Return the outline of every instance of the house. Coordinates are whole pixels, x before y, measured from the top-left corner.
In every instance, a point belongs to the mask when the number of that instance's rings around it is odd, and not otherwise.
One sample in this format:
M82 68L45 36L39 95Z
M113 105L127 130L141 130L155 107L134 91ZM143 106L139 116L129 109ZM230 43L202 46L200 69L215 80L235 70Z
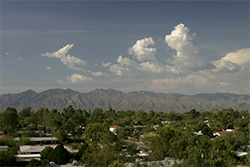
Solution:
M200 136L204 135L203 134L201 131L201 130L197 132L193 132L193 134Z
M19 147L21 155L22 154L40 154L40 152L44 150L47 147L52 147L53 149L56 148L57 144L53 145L45 145L39 146L41 145L35 145L33 146L29 145L21 146ZM75 150L71 148L73 147L64 145L64 147L68 152L72 153L76 153L80 150Z
M29 140L38 144L56 144L58 141L59 140L55 137L28 137L28 139L31 139ZM15 142L20 140L20 139L19 137L15 137L14 140Z
M169 121L161 121L161 124L165 125L169 125L175 122Z
M9 147L6 145L2 145L4 146L0 146L0 151L7 151Z
M233 129L227 129L222 131L218 131L216 132L217 131L213 132L213 136L223 136L223 135L235 133L235 130Z
M147 161L149 156L149 155L146 151L142 150L138 153L137 154L138 157L134 160L137 162L143 161Z
M235 152L237 157L243 157L247 155L249 153L247 152L237 151Z
M158 125L154 125L153 128L155 131L161 126Z
M114 126L110 126L109 131L113 132L111 133L116 133L118 128L121 126L112 125Z
M33 133L37 135L42 135L46 133L42 130L20 130L17 132L20 136L20 134L31 133Z
M30 145L21 146L19 147L20 153L20 154L15 156L17 162L28 162L33 159L40 160L41 160L41 153L40 155L41 151L42 151L47 147L52 147L53 149L56 148L57 144L53 144L55 145L41 145L43 146L37 145L32 146ZM73 153L78 153L79 150L73 150L72 147L68 146L63 145L65 146L64 147L68 152Z
M41 155L39 154L18 154L20 155L15 155L15 158L17 162L28 162L32 160L32 159L39 160L40 162L41 158Z
M2 131L0 131L0 136L4 135L4 132Z
M19 149L21 154L41 154L39 153L47 147L52 147L53 149L58 145L42 145L44 146L36 145L32 146L30 145L26 145L24 146L20 146Z

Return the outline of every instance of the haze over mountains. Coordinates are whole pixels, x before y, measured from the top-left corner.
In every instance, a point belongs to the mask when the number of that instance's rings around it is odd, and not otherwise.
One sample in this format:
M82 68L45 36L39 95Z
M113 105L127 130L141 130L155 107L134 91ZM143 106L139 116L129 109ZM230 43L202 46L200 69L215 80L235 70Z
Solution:
M224 93L208 94L187 95L179 94L171 94L157 93L142 91L126 93L111 89L97 89L87 93L83 93L69 89L64 90L62 89L50 89L52 90L47 90L40 93L30 90L21 93L13 94L5 94L0 96L0 104L1 112L5 110L8 107L15 107L19 111L24 108L30 107L34 110L42 108L47 108L51 109L55 108L59 111L68 106L71 105L75 108L90 110L97 108L107 109L112 108L116 110L143 110L148 111L150 110L167 112L172 111L182 112L190 110L194 108L201 111L210 111L216 109L225 109L232 108L238 110L249 110L250 106L250 95L241 95Z

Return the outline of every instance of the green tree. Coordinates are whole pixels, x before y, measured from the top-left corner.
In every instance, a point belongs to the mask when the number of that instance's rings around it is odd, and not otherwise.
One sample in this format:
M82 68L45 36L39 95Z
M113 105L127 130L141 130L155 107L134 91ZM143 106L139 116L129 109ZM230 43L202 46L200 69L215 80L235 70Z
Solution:
M26 167L36 167L41 166L41 162L35 159L32 159L27 165Z
M194 109L191 110L187 113L190 118L193 119L199 117L201 115L199 111L197 111Z
M209 152L210 156L209 161L210 159L209 163L211 163L213 167L214 166L232 166L236 165L235 153L232 147L228 146L226 141L224 137L218 137L220 138L215 138L212 143L212 146Z
M84 141L81 146L81 147L78 152L76 156L75 155L76 160L78 160L79 161L84 154L86 152L87 152L88 147L89 148L88 144Z
M28 145L32 145L33 143L30 139L30 138L23 136L24 137L20 137L18 142L16 144L17 146Z
M91 113L90 120L92 123L102 123L104 119L104 114L102 109L96 109Z
M107 124L103 123L92 123L94 124L89 124L84 133L86 138L87 143L111 143L117 140L117 138L113 133L109 131L109 126Z
M211 129L206 125L204 125L201 130L202 134L205 135L210 136L208 137L213 137L213 133Z
M147 120L148 117L146 112L142 110L140 111L135 112L133 119L134 117L134 119L137 123L138 126L140 124L145 125L147 123L148 119Z
M63 113L62 113L66 119L71 118L69 117L73 117L72 116L75 112L75 111L72 105L67 106L69 107L63 109Z
M23 127L26 127L28 125L35 124L35 125L37 124L37 120L33 119L33 117L31 117L35 114L31 111L31 107L28 107L23 109L22 108L21 112L18 113L19 120L19 124Z
M82 153L82 156L81 161L88 166L107 166L115 160L119 159L119 151L121 148L120 143L116 135L109 131L109 127L108 124L104 123L89 123L84 133L85 135L86 140L86 144L87 145L83 146L84 153Z
M249 150L247 155L246 156L246 161L245 159L246 164L250 164L250 150Z
M15 159L15 157L14 157L17 153L17 149L13 147L12 148L6 151L0 151L0 166L10 166L14 165Z
M66 150L62 144L59 144L51 153L49 159L57 164L66 164L69 160L70 159L70 155L67 150Z
M7 130L7 132L12 132L14 131L16 126L18 122L18 117L17 110L15 108L9 107L6 110L0 114L0 120L3 128Z
M47 147L40 152L42 153L40 153L43 159L49 159L51 152L52 154L53 148L51 147Z
M178 121L182 119L182 117L180 113L177 113L173 111L172 111L168 113L166 117L167 120L170 121Z
M30 117L32 113L31 108L32 107L28 107L23 109L22 108L21 112L18 113L19 119L23 119L27 117Z
M120 158L120 157L116 148L117 147L110 144L102 144L100 145L96 145L94 148L92 145L92 148L90 147L87 148L84 153L81 159L81 160L86 166L95 167L106 167L110 164L114 162L115 160L119 160Z
M120 127L117 129L117 136L119 140L122 140L127 139L130 134L130 130L128 128Z
M8 145L10 147L14 145L14 143L13 136L9 135L3 135L0 140L0 145Z
M161 160L168 156L170 151L171 145L175 140L177 140L180 135L180 134L179 130L165 126L158 129L155 137L152 137L150 143L151 141L150 147L152 150L152 154L150 155L150 159L153 160Z

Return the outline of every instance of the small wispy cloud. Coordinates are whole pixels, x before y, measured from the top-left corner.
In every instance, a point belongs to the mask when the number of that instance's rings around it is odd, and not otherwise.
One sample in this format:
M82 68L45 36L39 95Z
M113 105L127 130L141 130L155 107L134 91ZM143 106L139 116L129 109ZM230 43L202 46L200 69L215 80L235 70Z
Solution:
M11 53L10 52L6 52L6 56L10 59L8 60L15 60L20 61L24 60L24 58L16 56L15 56Z
M68 53L71 48L72 50L73 44L69 44L67 45L60 49L54 52L50 53L48 52L44 54L42 54L42 56L52 58L56 58L60 59L60 61L70 69L76 70L79 71L83 71L84 69L83 67L79 67L75 65L81 65L86 66L87 63L88 62L74 56L69 55Z
M96 71L98 72L92 72L90 73L94 76L107 76L109 75L100 71Z
M94 80L90 77L84 76L80 74L73 74L69 77L67 77L67 80L72 83L78 83L88 81L92 81Z
M220 86L226 86L230 83L227 82L220 82Z
M60 84L64 84L66 82L61 80L61 79L54 78L53 80L57 83Z
M55 34L73 34L84 33L88 32L85 30L53 30L55 31L50 31L50 33Z
M106 62L102 62L102 67L109 67L112 63L111 62L107 62L106 64Z
M16 60L21 61L24 59L20 57L19 57L17 58L16 59Z
M48 66L46 68L47 70L51 70L52 68Z

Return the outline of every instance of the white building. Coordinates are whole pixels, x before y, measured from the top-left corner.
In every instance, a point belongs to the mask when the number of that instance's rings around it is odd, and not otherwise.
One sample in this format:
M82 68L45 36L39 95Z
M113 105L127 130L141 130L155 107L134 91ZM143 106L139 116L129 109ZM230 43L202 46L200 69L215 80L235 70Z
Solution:
M54 143L54 144L58 142L58 139L55 137L28 137L29 140L33 142L40 143L52 143L50 144ZM15 137L14 140L14 141L18 141L21 139L19 137Z
M110 126L109 130L113 133L116 133L118 128L121 126L112 125L114 126Z
M40 162L41 158L41 155L39 154L18 154L20 155L15 155L15 158L17 162L28 162L32 160L32 159L39 160Z
M17 161L19 162L24 161L22 162L27 162L33 159L40 160L41 160L41 154L40 156L41 151L42 151L47 147L52 147L53 149L56 148L57 144L53 144L55 145L41 145L43 146L37 145L32 146L30 145L21 146L19 147L20 151L20 154L15 156L16 160ZM64 146L64 147L68 152L73 153L78 153L79 150L74 150L69 146Z

